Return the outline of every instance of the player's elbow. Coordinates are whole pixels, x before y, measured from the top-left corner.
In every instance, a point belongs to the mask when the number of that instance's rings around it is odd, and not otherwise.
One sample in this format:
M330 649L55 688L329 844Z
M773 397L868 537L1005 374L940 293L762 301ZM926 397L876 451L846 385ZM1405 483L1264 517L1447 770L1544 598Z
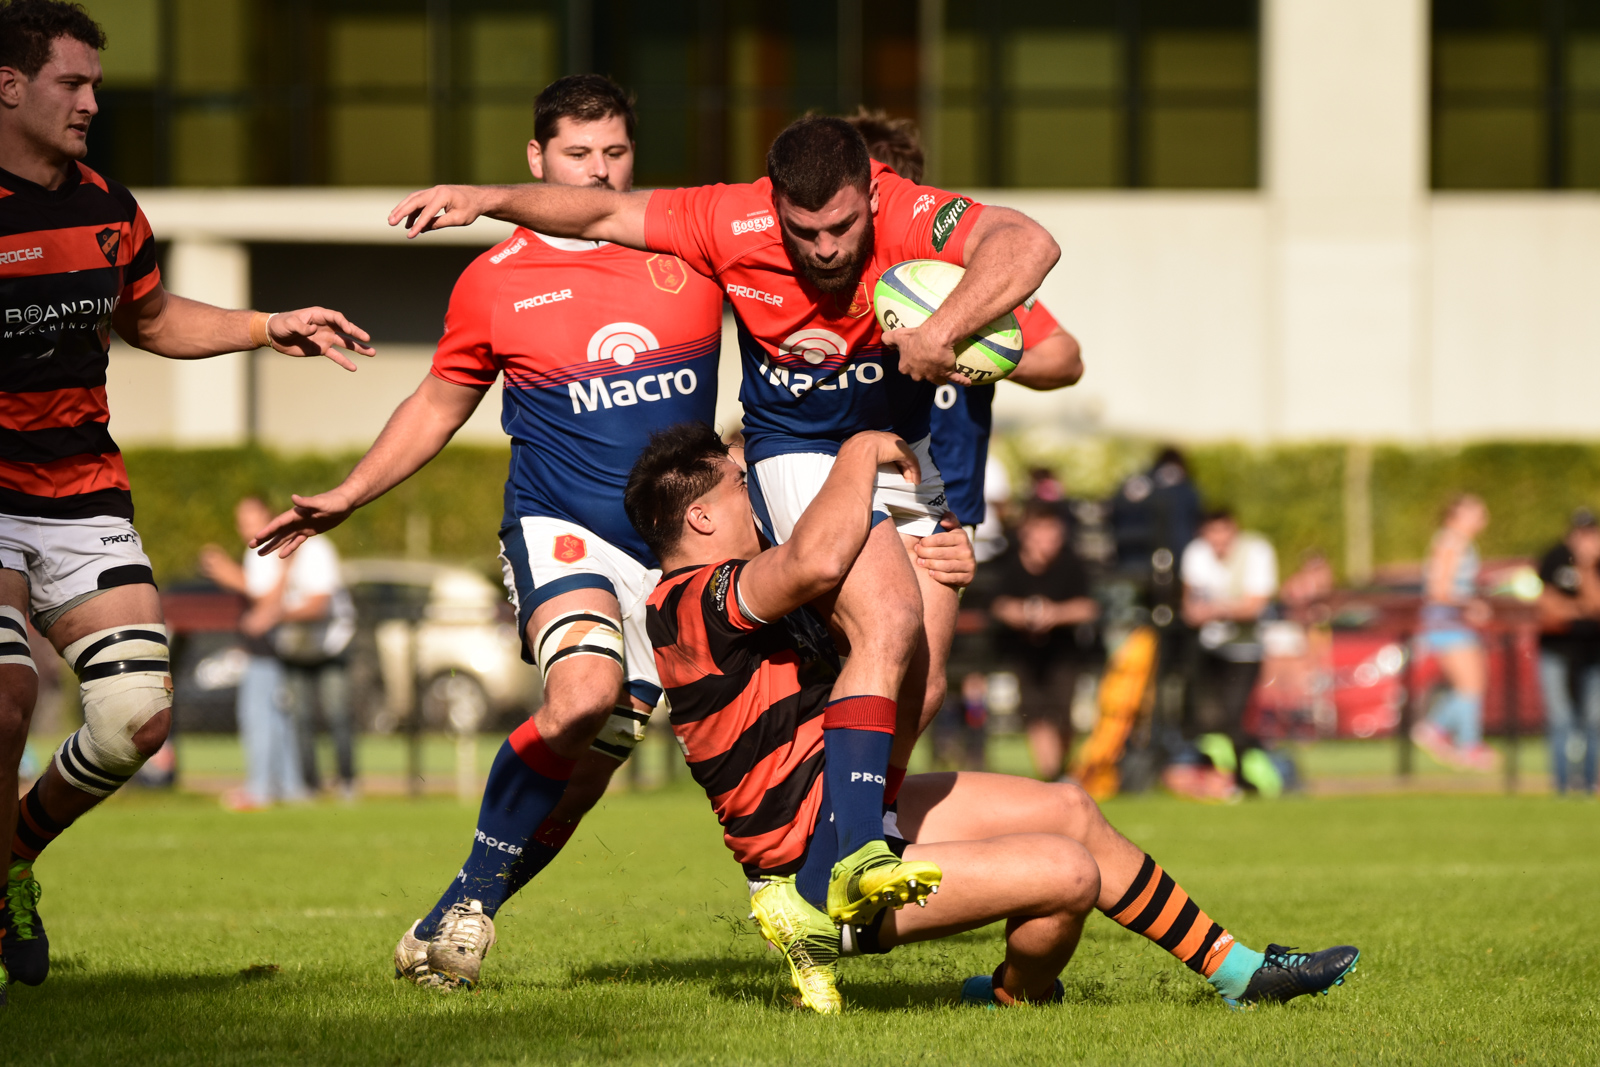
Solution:
M843 551L839 545L835 544L810 554L807 560L806 572L807 584L814 596L820 596L834 589L842 583L854 560L856 554Z

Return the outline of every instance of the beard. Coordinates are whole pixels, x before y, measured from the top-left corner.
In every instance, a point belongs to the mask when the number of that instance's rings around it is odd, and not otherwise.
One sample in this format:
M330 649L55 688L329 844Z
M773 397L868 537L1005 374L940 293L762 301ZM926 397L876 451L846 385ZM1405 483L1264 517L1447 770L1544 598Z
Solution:
M847 256L841 254L830 267L824 268L800 249L786 229L779 226L785 247L791 261L807 281L824 294L836 295L853 293L863 276L873 251L875 234L873 220L869 213L861 239L854 251Z

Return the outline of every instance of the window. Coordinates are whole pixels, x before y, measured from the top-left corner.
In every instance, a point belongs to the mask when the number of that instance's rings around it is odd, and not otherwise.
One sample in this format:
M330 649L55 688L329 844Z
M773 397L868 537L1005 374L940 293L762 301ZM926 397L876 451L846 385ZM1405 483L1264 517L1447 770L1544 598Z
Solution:
M1600 0L1435 0L1433 8L1432 69L1432 184L1441 189L1600 188Z

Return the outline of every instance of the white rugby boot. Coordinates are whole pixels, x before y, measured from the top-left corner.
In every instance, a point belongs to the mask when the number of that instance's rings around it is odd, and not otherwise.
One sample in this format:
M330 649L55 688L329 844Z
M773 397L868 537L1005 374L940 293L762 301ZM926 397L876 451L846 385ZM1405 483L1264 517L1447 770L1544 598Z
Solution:
M438 977L432 973L428 961L429 944L415 936L415 929L421 923L419 918L402 936L394 949L394 978L408 980L423 986L436 986L440 984Z
M437 981L443 986L471 988L477 983L485 956L496 940L493 922L483 911L481 901L468 900L452 905L440 922L434 937L427 947L426 965Z

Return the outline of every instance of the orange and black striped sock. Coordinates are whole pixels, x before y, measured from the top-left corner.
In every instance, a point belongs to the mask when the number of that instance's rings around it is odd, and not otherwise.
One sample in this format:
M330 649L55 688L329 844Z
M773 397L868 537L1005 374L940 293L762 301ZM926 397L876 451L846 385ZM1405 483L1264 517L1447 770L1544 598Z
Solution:
M39 782L35 783L19 804L17 823L11 848L12 860L32 861L71 824L71 820L63 823L51 817L46 811L39 797Z
M1143 935L1182 961L1192 970L1208 979L1213 976L1235 943L1233 937L1195 904L1186 893L1147 853L1138 875L1120 900L1106 912L1113 920L1133 932Z

